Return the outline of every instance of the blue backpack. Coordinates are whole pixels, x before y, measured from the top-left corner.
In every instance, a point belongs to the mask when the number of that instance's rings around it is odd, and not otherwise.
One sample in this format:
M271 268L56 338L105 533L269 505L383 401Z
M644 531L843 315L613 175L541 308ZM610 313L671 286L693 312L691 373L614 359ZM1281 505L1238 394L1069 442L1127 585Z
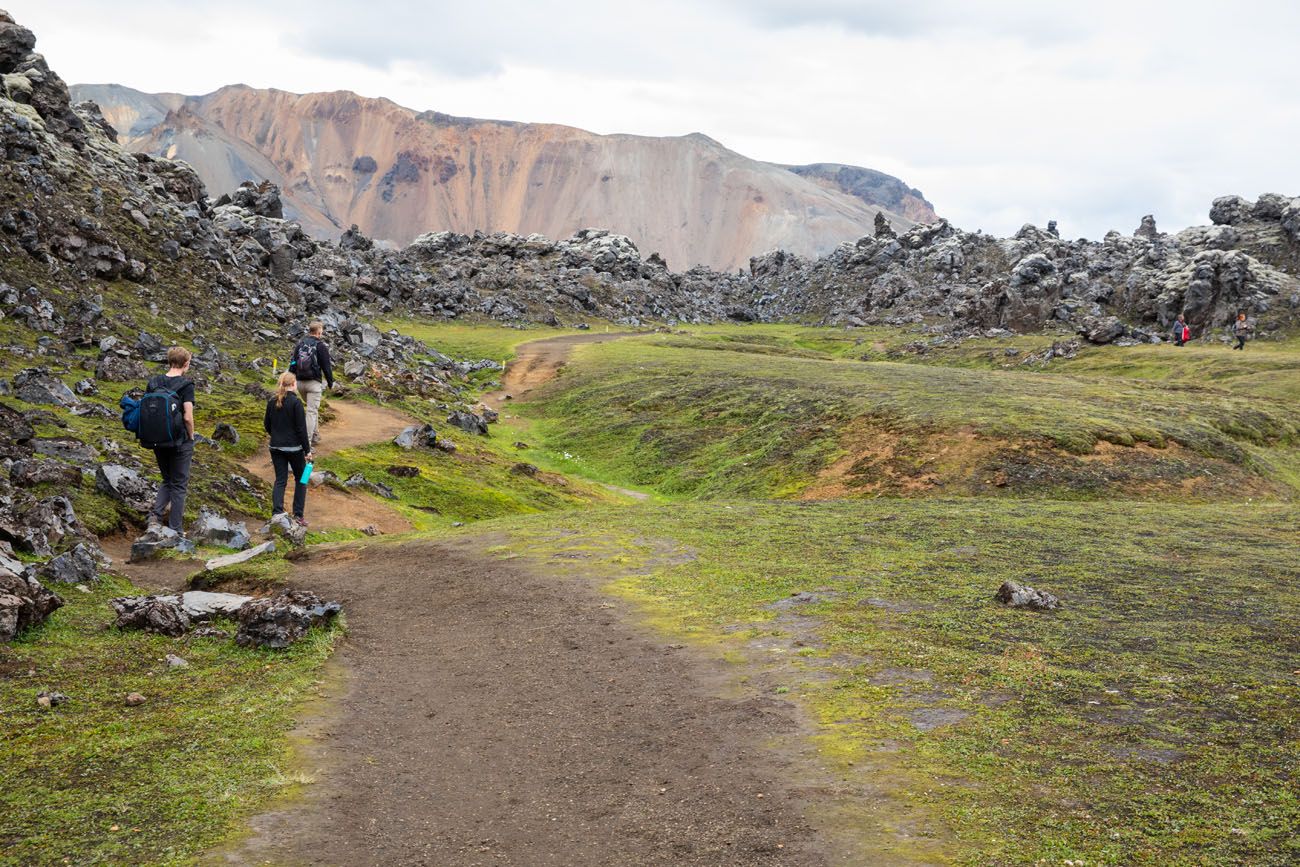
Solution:
M129 432L138 434L140 421L140 400L131 396L130 391L122 395L119 404L122 411L121 420L124 428Z
M122 410L122 422L125 429L135 433L141 446L147 448L174 447L185 441L187 434L184 422L184 413L177 393L157 385L155 377L146 384L146 393L138 400L125 393L119 403Z

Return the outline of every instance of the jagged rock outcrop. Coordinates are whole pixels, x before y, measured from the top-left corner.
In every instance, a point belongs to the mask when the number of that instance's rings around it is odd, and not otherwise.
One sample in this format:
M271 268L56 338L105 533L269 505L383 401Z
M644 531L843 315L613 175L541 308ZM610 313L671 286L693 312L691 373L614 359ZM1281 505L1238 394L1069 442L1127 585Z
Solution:
M276 596L254 599L244 604L235 615L239 625L235 640L240 646L248 646L283 649L302 637L311 626L331 620L343 609L338 602L325 602L309 591L297 590L286 590Z
M13 556L13 551L6 543L0 542L0 643L12 641L24 630L41 624L56 610L63 605L62 598L44 587L31 570Z

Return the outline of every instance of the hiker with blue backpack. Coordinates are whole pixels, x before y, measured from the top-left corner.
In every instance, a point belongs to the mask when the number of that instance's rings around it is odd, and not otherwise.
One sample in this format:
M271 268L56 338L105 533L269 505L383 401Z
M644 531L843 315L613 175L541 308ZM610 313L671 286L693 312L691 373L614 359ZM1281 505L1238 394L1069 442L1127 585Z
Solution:
M334 386L331 359L328 345L323 340L324 324L319 320L309 323L307 336L295 345L288 369L296 376L298 391L305 403L306 420L309 440L313 444L319 442L318 429L319 409L325 385L332 390Z
M161 525L166 514L169 527L178 533L183 532L183 519L194 449L194 419L195 385L186 375L189 371L192 354L181 346L172 346L167 353L168 370L149 379L143 396L136 402L124 396L122 401L124 426L135 432L141 445L153 450L162 480L148 516L150 526Z

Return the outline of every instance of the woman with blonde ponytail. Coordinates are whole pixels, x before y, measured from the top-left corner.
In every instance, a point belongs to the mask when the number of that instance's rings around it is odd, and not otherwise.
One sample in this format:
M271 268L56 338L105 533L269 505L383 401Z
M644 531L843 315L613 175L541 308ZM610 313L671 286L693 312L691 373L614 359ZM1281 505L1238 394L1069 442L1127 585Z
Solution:
M307 486L301 479L306 463L314 459L307 430L305 408L296 391L297 381L294 373L286 371L279 378L275 395L268 400L264 420L264 428L270 437L269 447L275 474L273 493L273 515L284 514L284 497L290 469L294 475L293 517L300 526L307 526L304 515Z

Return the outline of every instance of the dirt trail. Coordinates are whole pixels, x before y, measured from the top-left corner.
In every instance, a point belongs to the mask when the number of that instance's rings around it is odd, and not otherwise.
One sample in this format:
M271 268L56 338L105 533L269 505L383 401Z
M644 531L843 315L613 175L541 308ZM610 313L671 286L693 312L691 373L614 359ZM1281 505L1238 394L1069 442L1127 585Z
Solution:
M412 529L410 524L401 514L370 495L352 493L325 486L317 486L310 489L307 496L306 517L314 530L359 529L372 525L383 533L399 533ZM328 404L335 417L320 428L321 441L316 448L316 456L320 458L348 448L390 440L413 421L402 414L364 402L335 400ZM243 464L246 470L269 483L274 481L274 474L268 449L264 446ZM286 504L292 499L292 486L291 482L286 495Z
M302 800L252 820L249 837L208 857L207 864L346 865L566 865L785 865L800 867L826 864L820 842L804 819L800 793L787 786L789 762L768 745L800 738L791 705L765 696L720 697L730 675L714 662L639 628L586 578L559 579L481 554L500 539L469 537L441 543L365 544L316 553L297 564L292 581L345 603L349 637L333 663L345 673L327 700L331 710L303 727L306 792ZM507 393L517 398L556 375L572 345L617 338L601 333L526 344L487 404L500 407Z
M509 362L502 378L502 386L499 390L483 394L481 403L502 412L509 403L521 400L532 391L555 378L568 359L574 346L605 342L634 335L638 332L617 332L570 335L528 342L518 347L516 358ZM604 488L637 500L644 501L650 499L648 494L602 482Z
M458 544L412 543L318 553L299 567L293 582L344 601L351 631L341 658L349 676L334 719L316 727L304 771L316 779L301 803L254 819L252 835L235 849L211 855L208 864L347 865L811 865L825 864L796 794L775 781L788 777L786 762L760 744L799 737L788 705L769 697L718 698L724 672L679 646L669 646L625 621L608 599L578 578L558 581L509 562L485 559L476 550L494 540L470 539Z
M482 402L492 408L499 410L509 402L507 395L514 400L519 400L539 386L554 379L567 360L574 346L579 345L605 342L634 335L635 331L610 333L590 333L549 338L525 343L518 347L516 357L507 364L500 390L483 394Z

